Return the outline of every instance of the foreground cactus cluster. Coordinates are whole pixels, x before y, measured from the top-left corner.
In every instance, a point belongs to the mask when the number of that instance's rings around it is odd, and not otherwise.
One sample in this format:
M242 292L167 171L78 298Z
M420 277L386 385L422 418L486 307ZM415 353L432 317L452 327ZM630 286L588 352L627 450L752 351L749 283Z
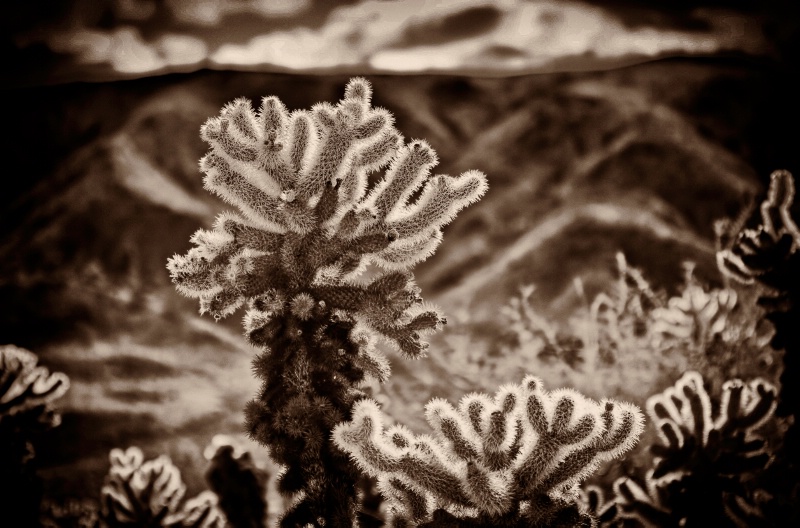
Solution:
M435 431L435 437L415 435L403 426L384 427L384 419L375 402L364 400L355 405L353 421L340 424L334 432L334 440L364 471L378 478L379 488L390 504L391 523L395 526L574 526L593 522L576 504L577 484L602 462L620 455L633 445L642 429L643 423L639 410L632 405L610 401L594 402L571 390L545 391L540 379L529 375L521 384L502 387L494 397L477 393L464 397L457 408L442 400L433 400L426 406L426 418Z

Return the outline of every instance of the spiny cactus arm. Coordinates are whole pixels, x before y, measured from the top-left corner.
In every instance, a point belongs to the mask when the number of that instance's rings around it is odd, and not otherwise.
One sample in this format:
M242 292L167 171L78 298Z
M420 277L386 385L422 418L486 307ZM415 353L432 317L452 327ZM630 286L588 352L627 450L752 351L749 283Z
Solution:
M708 435L714 425L711 412L712 408L710 398L704 387L702 376L698 372L690 371L683 375L675 384L664 391L649 398L646 405L647 411L655 422L663 441L669 445L681 446L683 439L678 431L687 431L703 445L707 442ZM672 424L665 425L668 421Z
M510 468L513 461L519 453L522 446L523 427L518 417L517 406L519 395L513 386L504 386L499 390L493 402L487 402L484 395L477 393L464 397L459 407L461 414L469 419L473 431L483 437L483 459L487 468L493 471L500 471Z
M211 239L209 234L209 242L191 239L199 246L206 244L211 246L210 257L220 260L227 256L225 250L235 251L241 248L248 248L266 253L273 253L281 247L282 238L281 234L265 231L257 227L239 215L231 212L224 212L219 215L214 223L214 235L219 238L215 240ZM213 246L215 242L222 247L218 250ZM198 233L205 233L201 229ZM232 242L231 246L227 245Z
M744 432L749 434L756 430L773 416L777 405L777 388L770 383L760 378L756 378L747 384L737 379L727 381L723 383L719 417L715 420L715 428L722 431L735 430Z
M124 452L118 449L112 450L110 454L111 468L101 492L103 508L102 514L104 521L111 526L147 525L152 522L162 526L168 526L183 519L177 508L186 490L178 470L166 456L143 462L143 455L138 448L133 447Z
M385 249L376 254L374 258L376 263L383 268L389 270L398 270L407 269L412 266L429 258L436 251L442 240L442 232L437 229L409 241L399 241L389 246Z
M397 231L401 240L406 239L417 240L432 229L438 229L449 223L461 209L477 201L487 190L488 186L484 175L478 171L469 171L457 177L439 175L427 181L418 200L413 204L405 206L387 218L387 226Z
M359 351L355 359L355 365L359 368L363 370L366 376L371 377L381 383L385 381L389 378L391 372L391 368L387 358L376 350L374 347L362 347Z
M0 347L0 421L5 416L10 416L39 407L45 406L64 395L69 387L69 379L64 373L50 373L47 368L37 365L38 359L36 355L27 350L10 345ZM57 416L53 415L52 420L58 420Z
M392 476L378 479L378 490L388 501L390 505L388 515L389 526L402 526L401 520L407 522L426 519L434 508L432 495L428 493L421 493L400 477Z
M292 113L290 126L291 132L291 137L289 138L287 151L289 157L288 162L293 173L300 174L307 174L313 161L317 154L318 144L316 127L310 113L310 112L299 110ZM293 182L288 177L286 180L278 182L282 189L290 189Z
M643 429L643 420L640 410L631 404L606 401L600 404L606 406L602 415L603 430L596 438L587 445L568 454L545 480L542 488L547 489L555 489L559 487L571 488L589 475L604 461L619 457L625 452L632 448Z
M410 309L403 316L408 322L401 320L387 324L381 321L375 326L381 336L394 346L406 357L410 359L423 358L428 347L428 343L422 340L422 336L441 327L446 321L436 309L428 310L423 305L415 309Z
M476 514L496 519L520 512L521 501L536 500L541 495L559 496L560 490L573 486L602 460L616 456L632 445L642 428L640 412L633 406L608 402L603 407L571 391L545 392L539 380L529 375L521 385L504 386L493 398L478 393L465 396L456 409L444 400L435 399L426 406L426 418L435 432L435 437L416 437L400 426L385 430L378 405L367 399L356 404L352 421L337 425L333 435L335 443L366 471L384 481L400 482L439 508L473 508ZM411 507L404 498L395 508L407 514L424 502L417 499ZM405 495L385 484L395 498ZM433 512L428 508L425 519Z
M780 170L772 173L767 198L760 207L763 229L775 240L786 233L796 242L800 241L800 230L792 218L791 209L795 195L795 183L792 175L788 171Z
M657 528L674 525L675 520L672 514L662 506L659 497L659 493L652 479L647 480L647 491L637 482L631 478L623 477L614 482L614 488L619 514L622 518L637 519L645 528Z
M416 140L407 145L399 148L383 178L371 191L362 204L364 208L374 211L375 215L380 218L388 218L391 213L403 208L411 196L420 188L430 175L430 171L438 162L435 151L424 141Z
M340 202L344 213L363 201L367 191L367 178L368 174L384 166L396 158L398 152L402 152L403 138L395 129L388 128L378 136L376 140L360 149L354 158L350 173L344 178L339 189Z
M788 171L779 170L772 173L767 196L760 206L761 222L757 228L744 230L739 234L731 248L721 250L717 254L718 267L727 275L741 283L750 284L757 279L766 281L768 286L775 286L766 274L771 269L795 253L800 245L800 230L791 215L791 207L794 201L795 189L793 176Z
M269 191L260 188L245 178L242 174L235 171L228 160L215 153L209 153L200 160L200 168L205 173L204 184L205 188L217 195L229 204L234 205L246 215L249 220L265 231L280 233L285 232L288 228L282 201L278 198L280 191L273 191L275 195L270 195Z
M205 491L186 501L182 510L173 522L178 526L188 528L225 528L227 525L227 519L217 506L218 500L217 496L211 491Z
M598 526L616 526L611 523L617 518L619 510L617 503L613 500L607 500L601 487L590 485L580 489L580 500L587 512L596 519Z

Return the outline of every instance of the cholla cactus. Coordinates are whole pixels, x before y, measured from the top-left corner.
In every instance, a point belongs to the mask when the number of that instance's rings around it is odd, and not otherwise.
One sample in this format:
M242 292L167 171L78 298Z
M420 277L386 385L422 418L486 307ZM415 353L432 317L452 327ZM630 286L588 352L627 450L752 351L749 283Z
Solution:
M800 318L800 282L797 275L800 270L800 230L792 216L792 210L795 194L795 183L792 175L786 171L774 171L772 175L767 195L760 207L760 221L755 228L745 229L738 233L731 247L719 251L717 257L720 268L726 275L740 282L760 284L769 290L759 298L759 302L766 310L766 319L773 324L775 332L770 344L776 350L784 349L783 370L780 377L780 396L776 413L780 416L794 416L793 421L784 435L784 457L782 465L787 474L784 478L788 481L787 488L793 487L793 491L787 491L785 501L787 508L792 510L793 524L800 523L800 508L797 504L797 496L800 490L800 430L797 425L800 420L800 389L797 382L800 372L800 334L797 330L797 323Z
M608 528L626 528L635 521L619 517L619 513L618 504L613 500L607 500L606 495L600 487L595 485L589 485L582 488L579 492L579 500L583 507L591 516L595 518L599 527ZM640 528L638 523L633 526Z
M29 351L10 345L0 347L0 425L5 420L11 420L16 415L28 412L36 412L40 414L42 424L51 427L59 424L61 418L56 414L50 412L50 404L64 395L69 387L69 378L63 373L49 373L46 367L37 366L38 359L36 355Z
M756 379L747 384L738 379L726 381L717 412L713 413L714 406L699 373L689 372L662 393L651 397L647 404L647 411L656 427L663 444L651 447L656 460L644 486L632 478L621 478L615 484L616 500L622 517L637 519L646 526L658 527L751 526L765 525L759 503L763 492L751 489L753 476L770 463L772 456L765 441L756 431L773 416L776 402L776 388L762 379Z
M0 347L0 509L9 518L14 519L22 525L33 525L37 523L40 495L40 486L31 463L35 455L33 439L36 435L60 424L60 415L52 408L52 403L63 396L69 388L69 378L63 373L51 373L44 366L37 366L38 357L30 351L10 345Z
M249 452L241 449L234 440L224 435L216 435L206 450L206 455L210 462L210 466L206 473L206 479L211 489L219 498L219 506L224 512L230 524L237 528L263 528L267 513L266 490L268 474L256 465Z
M573 526L592 523L591 518L581 511L577 502L577 484L602 462L620 455L634 444L642 428L641 412L633 405L611 401L595 402L571 390L545 391L539 379L528 375L521 384L502 387L493 398L476 392L463 398L457 409L444 400L434 399L426 406L426 418L435 431L435 436L417 436L401 425L384 428L384 418L374 401L362 400L355 407L353 420L337 425L333 439L366 472L378 478L379 488L390 503L395 526Z
M767 197L760 206L761 223L754 229L745 229L737 235L732 246L718 251L717 258L720 269L739 282L746 283L761 282L770 287L782 290L788 285L783 279L787 278L782 272L789 272L783 267L795 257L800 243L800 230L792 217L791 208L794 200L795 188L793 176L787 171L780 170L772 173Z
M781 377L781 399L778 411L780 415L797 415L800 398L797 388L796 380L800 366L800 336L795 328L800 310L800 282L796 279L800 265L800 230L792 217L791 209L794 201L795 187L793 176L788 171L776 171L772 173L767 196L760 206L760 223L755 229L746 229L739 233L732 247L718 252L717 258L720 269L735 280L745 283L758 282L772 290L758 301L770 310L767 317L775 326L776 332L771 345L777 350L786 349L784 360L784 371Z
M667 306L654 308L652 312L654 332L667 342L691 343L697 350L705 350L708 344L723 333L727 327L730 314L736 306L738 297L735 291L728 288L708 290L702 286L693 274L694 265L687 262L685 283L680 296L671 297L667 302Z
M620 343L635 349L640 342L649 338L648 334L651 311L661 304L661 299L644 278L639 270L629 265L623 253L617 253L616 257L618 278L611 294L601 293L596 296L590 307L590 316L597 333L596 338L599 358L612 364L618 357Z
M478 199L488 187L484 175L473 170L456 177L429 174L437 162L435 151L419 139L406 144L395 128L389 111L371 107L371 87L363 78L349 81L344 98L336 105L321 102L308 111L289 112L276 97L265 97L256 113L245 99L234 101L204 125L200 134L212 149L201 161L205 186L241 211L220 215L212 230L200 230L191 238L196 246L185 255L171 258L168 267L179 292L200 299L201 311L220 319L247 303L244 325L249 342L263 350L254 362L254 371L264 381L261 395L246 408L248 428L253 438L270 448L271 457L287 467L278 480L281 492L299 497L282 519L283 526L350 526L355 515L357 475L345 457L330 447L330 430L346 417L359 394L355 389L368 375L382 381L389 375L388 361L375 349L375 338L381 337L413 359L423 355L427 345L420 337L445 322L436 309L423 305L409 268L431 255L441 240L441 229L462 208ZM386 270L369 281L358 278L370 263ZM389 166L382 178L370 187L370 173Z
M145 462L142 451L135 446L124 451L114 448L110 453L111 468L101 492L102 507L101 518L109 528L136 527L160 527L225 528L226 519L216 506L217 496L207 491L187 501L179 511L179 506L186 490L179 471L165 455Z

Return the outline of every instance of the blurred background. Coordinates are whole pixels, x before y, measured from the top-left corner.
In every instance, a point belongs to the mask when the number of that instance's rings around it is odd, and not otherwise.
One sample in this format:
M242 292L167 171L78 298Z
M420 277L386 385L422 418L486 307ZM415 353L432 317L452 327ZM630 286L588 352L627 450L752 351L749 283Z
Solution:
M433 339L430 357L413 363L391 355L394 376L386 386L373 388L393 417L423 432L422 405L434 395L456 400L472 390L494 391L500 383L519 381L526 372L540 373L552 388L568 383L596 398L617 395L638 402L675 381L664 369L639 372L634 384L622 374L599 377L576 366L547 364L508 345L508 305L526 284L529 304L556 324L563 323L615 280L618 251L657 288L674 294L684 276L683 261L695 262L694 274L712 286L723 283L714 263L716 219L737 216L765 187L770 171L781 168L798 173L798 6L790 1L690 1L386 0L338 1L306 0L33 0L1 7L0 86L7 118L0 217L0 342L34 350L48 369L68 373L73 385L60 403L64 421L38 455L49 497L98 497L110 448L139 445L148 456L169 453L194 492L202 488L203 450L217 432L242 436L242 406L258 390L249 365L253 352L242 338L239 314L217 324L174 290L165 267L167 258L190 248L189 236L226 207L203 189L197 162L207 148L199 138L199 126L233 98L278 95L291 110L341 98L348 77L363 74L373 83L375 104L391 109L406 138L424 138L438 151L442 174L479 168L488 175L491 191L447 228L439 252L416 270L425 298L443 307L451 323ZM265 464L264 450L250 446Z

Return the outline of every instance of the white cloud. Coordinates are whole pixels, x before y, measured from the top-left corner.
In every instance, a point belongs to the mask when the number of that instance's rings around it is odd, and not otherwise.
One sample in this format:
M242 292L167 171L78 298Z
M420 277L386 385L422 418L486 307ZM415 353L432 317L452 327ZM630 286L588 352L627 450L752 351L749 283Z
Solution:
M236 1L224 0L167 0L167 6L178 21L191 24L206 25L216 25L227 15L231 14L248 12L270 17L283 17L294 16L307 10L311 4L311 0L240 0Z
M625 25L609 11L576 2L541 1L537 2L515 2L507 7L500 22L493 31L467 40L440 45L378 50L369 58L370 66L382 70L484 68L491 69L535 69L561 58L586 56L591 55L601 59L616 59L639 55L649 57L669 52L711 53L724 49L744 49L751 52L757 52L763 40L753 26L745 28L728 18L722 17L724 25L705 32L694 32L647 27L632 28ZM497 49L507 50L505 56L497 56L491 52Z
M185 35L165 34L152 43L145 41L137 29L131 26L122 26L110 32L84 29L54 36L50 42L51 48L57 52L75 55L79 63L88 64L108 64L117 72L128 74L137 74L157 71L169 66L175 66L199 63L208 55L206 44L198 38Z
M426 1L412 0L391 2L366 0L361 3L334 8L320 28L296 27L258 35L244 43L227 43L210 52L200 36L168 34L149 42L144 41L136 29L124 26L109 32L85 29L54 37L50 42L53 50L75 53L83 64L109 63L117 72L128 74L144 73L174 66L197 64L207 58L209 63L221 67L245 67L252 69L278 67L299 71L343 67L353 70L364 68L393 72L481 70L511 73L543 69L561 59L578 58L602 65L604 60L622 59L634 56L653 57L668 53L713 53L720 50L741 50L756 54L766 46L758 24L741 16L719 11L697 12L710 26L709 30L687 31L646 26L629 27L610 11L575 1L478 0L469 3L459 0ZM169 6L188 21L201 24L218 23L226 13L249 11L269 16L296 15L310 8L311 0L281 1L252 0L231 3L220 0L171 0ZM447 35L427 35L424 31L447 31L447 18L462 13L468 8L492 9L498 13L496 23L487 25L482 33L456 36L448 40ZM415 45L414 34L420 34L422 41Z
M204 60L208 54L208 50L206 45L203 41L196 37L176 34L165 34L157 40L156 47L165 64L173 66L196 64Z

